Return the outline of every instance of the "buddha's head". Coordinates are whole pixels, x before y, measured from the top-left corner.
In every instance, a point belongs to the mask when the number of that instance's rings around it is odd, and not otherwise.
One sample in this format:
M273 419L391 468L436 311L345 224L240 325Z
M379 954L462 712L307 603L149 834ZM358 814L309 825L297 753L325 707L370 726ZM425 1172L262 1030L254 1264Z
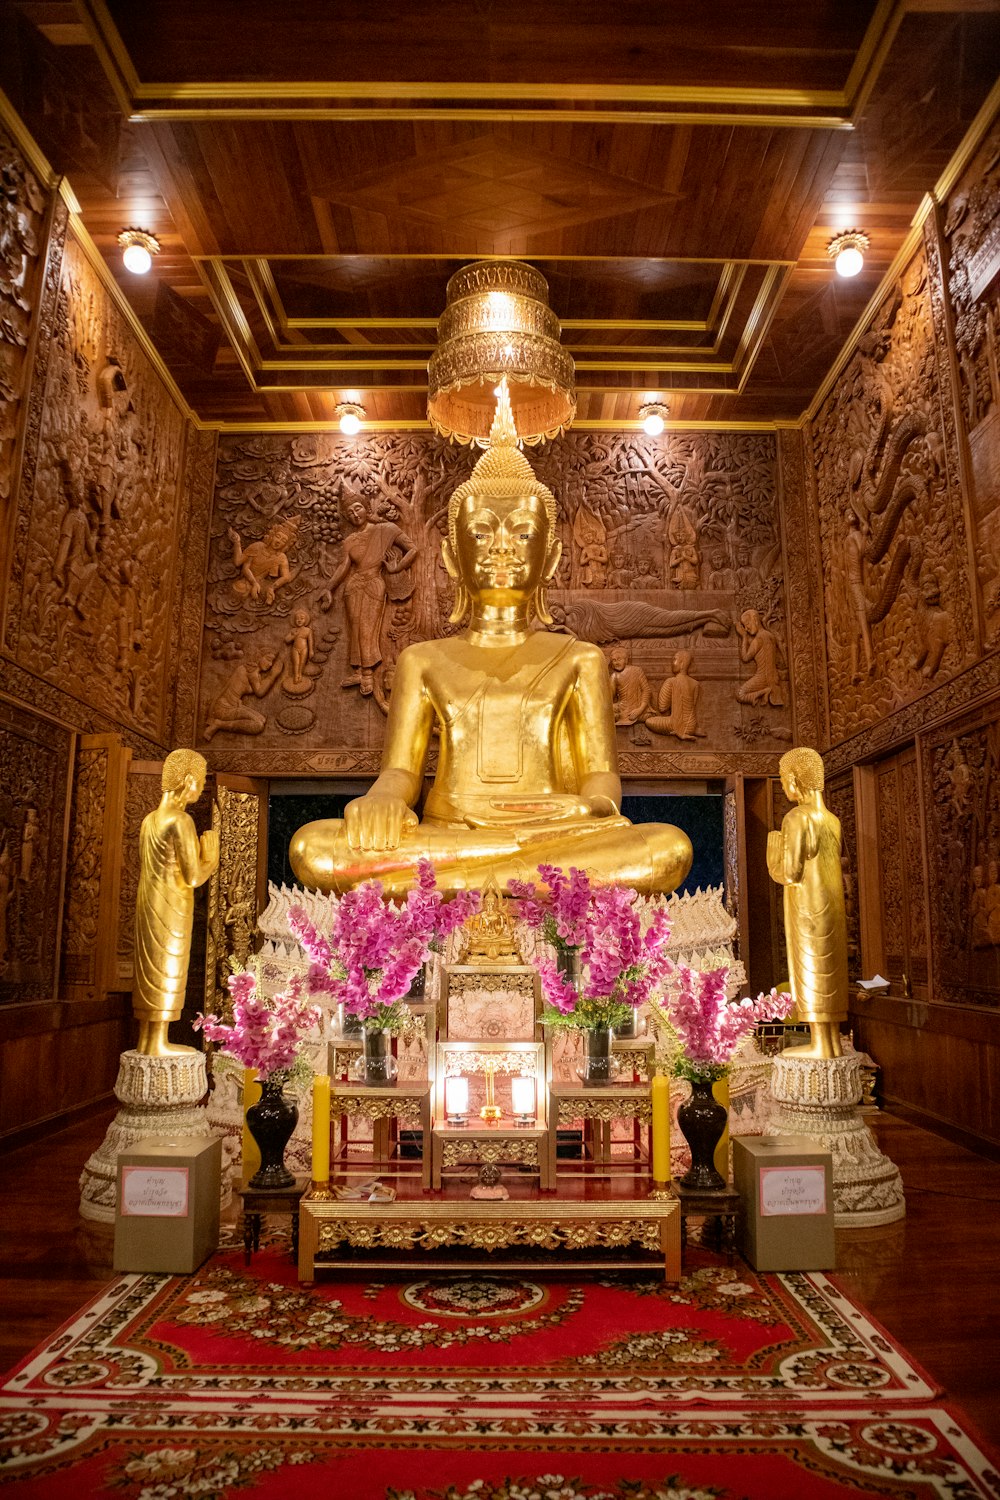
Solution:
M557 570L562 548L555 535L556 515L554 495L541 483L517 445L517 437L505 384L501 384L489 447L477 463L470 478L456 489L449 503L447 540L441 545L445 567L456 584L456 599L451 619L454 624L463 619L471 603L479 602L504 608L526 603L529 620L533 614L547 624L552 622L544 600L544 588Z
M179 749L169 753L163 764L161 775L161 785L163 792L170 792L185 804L197 801L203 791L207 769L206 760L198 753L189 749Z
M788 800L800 802L811 792L822 792L824 785L824 770L822 758L814 749L807 747L798 747L785 753L779 761L779 771L782 787Z

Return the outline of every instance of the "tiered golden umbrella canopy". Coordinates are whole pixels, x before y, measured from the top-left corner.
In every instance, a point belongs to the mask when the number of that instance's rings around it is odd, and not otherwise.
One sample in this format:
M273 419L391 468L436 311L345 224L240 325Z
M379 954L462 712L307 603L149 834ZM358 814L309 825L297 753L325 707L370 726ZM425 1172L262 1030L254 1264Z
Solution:
M518 436L528 444L559 435L571 423L577 407L573 358L560 344L560 325L548 302L548 283L538 271L521 261L490 260L473 263L456 272L448 281L445 310L438 325L438 347L429 363L428 417L435 430L447 437L486 445L496 405L495 388L506 377Z

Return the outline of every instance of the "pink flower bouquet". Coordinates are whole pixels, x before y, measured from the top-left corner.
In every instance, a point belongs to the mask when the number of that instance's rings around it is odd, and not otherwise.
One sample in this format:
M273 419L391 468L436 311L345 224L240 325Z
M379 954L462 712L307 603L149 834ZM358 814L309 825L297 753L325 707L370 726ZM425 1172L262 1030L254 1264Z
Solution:
M202 1030L207 1039L217 1043L224 1054L234 1057L246 1067L255 1069L262 1080L287 1082L297 1061L302 1040L322 1022L319 1006L302 1004L299 998L301 981L293 980L287 993L266 1001L256 995L256 979L252 973L242 972L230 976L226 984L232 998L233 1022L229 1026L214 1014L199 1014L193 1023L194 1028Z
M518 917L536 926L544 940L556 948L560 962L545 958L536 960L546 1006L542 1019L548 1024L589 1030L623 1025L631 1009L650 999L674 967L664 951L670 927L665 911L657 911L645 934L635 907L636 891L621 887L593 887L584 871L572 868L567 876L559 867L541 865L538 872L546 888L541 889L531 882L509 881L508 889L518 900Z
M681 1053L674 1071L691 1081L702 1080L714 1081L726 1075L735 1050L761 1021L785 1018L793 1007L792 996L773 990L754 999L728 1001L726 997L727 967L698 973L684 964L674 968L675 981L660 1004L678 1039Z
M447 900L437 887L434 867L424 859L418 863L418 882L399 903L385 896L381 882L372 879L357 886L341 897L330 934L322 935L301 908L292 908L288 923L311 961L307 982L312 993L323 993L343 1005L345 1013L359 1019L367 1031L398 1031L407 1020L402 1001L432 951L439 949L445 938L478 908L478 893L462 892Z

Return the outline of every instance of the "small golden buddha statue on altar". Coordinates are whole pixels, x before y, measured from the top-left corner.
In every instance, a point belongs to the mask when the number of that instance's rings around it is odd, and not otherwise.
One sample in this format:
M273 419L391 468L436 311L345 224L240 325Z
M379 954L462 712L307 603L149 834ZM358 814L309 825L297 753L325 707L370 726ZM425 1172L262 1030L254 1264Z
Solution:
M482 887L480 909L465 921L464 934L467 940L462 953L462 962L469 965L482 964L521 964L521 958L516 941L513 918L492 876Z
M781 828L768 834L767 863L771 878L783 887L783 908L791 993L795 1004L794 1017L810 1025L810 1044L785 1050L787 1054L828 1059L841 1056L840 1023L848 1017L848 976L846 920L841 859L841 826L823 800L824 770L821 756L811 748L800 747L784 753L778 765L784 793L795 805L784 817Z
M389 893L403 893L415 882L417 860L430 859L443 889L481 888L492 877L502 889L510 877L533 878L539 863L585 868L596 881L628 885L643 893L669 892L687 875L693 855L689 839L672 825L634 825L620 813L621 792L607 663L600 648L552 630L544 592L560 561L555 501L520 451L506 388L502 382L488 449L451 497L442 559L457 588L452 624L471 617L461 635L415 643L401 653L396 667L380 775L366 794L347 805L343 819L309 823L295 833L289 852L294 874L304 885L338 893L367 878L379 878ZM440 733L436 775L419 820L414 808L422 789L425 762L435 726Z

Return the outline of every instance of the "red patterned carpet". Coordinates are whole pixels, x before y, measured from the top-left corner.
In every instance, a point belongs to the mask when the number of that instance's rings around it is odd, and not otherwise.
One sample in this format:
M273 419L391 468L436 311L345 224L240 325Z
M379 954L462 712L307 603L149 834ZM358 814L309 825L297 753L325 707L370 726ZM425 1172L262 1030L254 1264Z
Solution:
M302 1290L287 1257L269 1248L247 1269L238 1251L220 1252L194 1277L125 1276L8 1376L0 1389L0 1477L38 1500L104 1495L139 1500L245 1495L257 1500L656 1500L772 1500L856 1496L959 1500L1000 1494L994 1462L958 1418L939 1405L925 1374L823 1274L760 1275L700 1254L678 1288L636 1273L554 1279L541 1274L468 1272L391 1278L363 1271Z

